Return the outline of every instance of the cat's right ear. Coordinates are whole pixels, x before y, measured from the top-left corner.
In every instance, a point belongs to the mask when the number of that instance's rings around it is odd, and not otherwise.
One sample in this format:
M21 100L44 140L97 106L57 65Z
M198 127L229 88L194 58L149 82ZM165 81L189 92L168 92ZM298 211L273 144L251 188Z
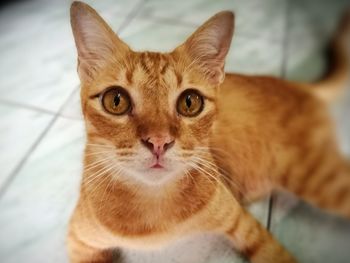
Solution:
M118 37L102 18L97 13L95 10L86 4L78 1L72 3L70 11L71 17L71 24L74 37L78 53L78 70L79 76L82 81L87 81L92 79L97 72L105 67L110 62L121 56L130 50L128 46L122 41Z

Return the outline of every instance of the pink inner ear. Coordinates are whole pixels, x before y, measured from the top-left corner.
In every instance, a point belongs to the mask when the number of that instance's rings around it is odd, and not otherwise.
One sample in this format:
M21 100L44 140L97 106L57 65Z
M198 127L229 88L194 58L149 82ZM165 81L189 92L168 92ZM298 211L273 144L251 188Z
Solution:
M71 12L71 22L79 59L78 70L80 78L86 80L92 78L96 71L104 67L108 62L121 56L129 50L128 46L120 40L110 27L107 24L97 13L97 12L87 5L82 3L76 3L72 5Z
M212 84L220 84L224 78L224 71L225 59L230 47L233 33L233 24L234 18L232 13L225 11L217 14L210 19L194 32L190 37L183 45L190 58L194 63L205 75Z

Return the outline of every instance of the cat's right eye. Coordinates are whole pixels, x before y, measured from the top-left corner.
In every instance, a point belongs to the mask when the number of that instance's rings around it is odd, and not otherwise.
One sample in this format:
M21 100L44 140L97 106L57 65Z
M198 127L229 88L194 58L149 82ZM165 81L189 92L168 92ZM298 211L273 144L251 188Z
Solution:
M106 91L102 93L100 98L103 108L109 113L116 115L122 115L127 113L130 112L131 108L131 101L130 97L126 91L123 88L119 87L113 87L106 90Z

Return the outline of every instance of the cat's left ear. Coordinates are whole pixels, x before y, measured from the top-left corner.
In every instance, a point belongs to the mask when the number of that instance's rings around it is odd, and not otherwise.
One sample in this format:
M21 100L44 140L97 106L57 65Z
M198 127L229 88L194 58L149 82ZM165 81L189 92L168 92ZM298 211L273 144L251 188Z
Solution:
M223 81L225 74L224 69L225 59L230 47L234 28L234 14L229 11L222 11L213 16L200 27L187 39L185 43L174 50L188 55L190 59L190 63L192 63L199 68L201 72L205 75L212 84L219 84Z
M118 37L102 18L97 13L93 8L82 2L76 1L72 3L70 12L71 14L71 24L74 37L78 53L78 71L81 81L89 80L94 77L96 73L103 69L108 63L121 57L130 51L129 47L121 40Z

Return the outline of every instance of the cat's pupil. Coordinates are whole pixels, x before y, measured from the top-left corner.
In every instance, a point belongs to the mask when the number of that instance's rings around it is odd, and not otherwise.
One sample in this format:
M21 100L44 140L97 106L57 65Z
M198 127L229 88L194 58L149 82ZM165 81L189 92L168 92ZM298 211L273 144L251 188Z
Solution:
M188 95L186 98L186 105L189 109L190 108L192 104L191 95Z
M117 94L114 98L114 106L117 107L119 105L120 101L120 94Z

